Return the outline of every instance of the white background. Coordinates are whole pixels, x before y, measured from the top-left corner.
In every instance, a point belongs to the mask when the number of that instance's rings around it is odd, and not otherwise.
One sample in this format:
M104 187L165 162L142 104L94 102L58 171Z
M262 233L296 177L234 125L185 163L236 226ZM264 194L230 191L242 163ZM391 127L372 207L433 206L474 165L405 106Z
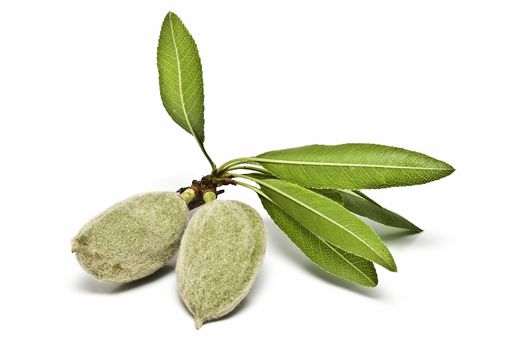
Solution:
M523 6L521 1L294 1L286 0L244 1L58 1L5 1L0 4L0 200L1 226L0 349L54 348L95 349L114 348L137 349L199 348L234 349L283 348L343 348L362 349L521 348L521 244L522 148L520 119L523 115ZM199 44L205 79L207 149L219 164L234 157L255 155L267 150L316 143L372 142L413 149L451 163L458 170L448 178L422 186L368 192L372 197L426 229L415 236L377 226L399 265L398 274L379 268L380 283L376 289L361 288L332 278L315 268L267 218L268 246L263 267L250 295L233 315L195 331L192 319L177 296L173 264L145 281L121 287L95 282L80 268L70 250L70 239L88 219L113 203L134 194L154 190L175 190L208 172L208 166L191 137L175 125L163 109L159 96L156 65L156 47L160 26L167 9L178 13ZM237 198L261 209L257 197L243 188L228 188L223 198Z

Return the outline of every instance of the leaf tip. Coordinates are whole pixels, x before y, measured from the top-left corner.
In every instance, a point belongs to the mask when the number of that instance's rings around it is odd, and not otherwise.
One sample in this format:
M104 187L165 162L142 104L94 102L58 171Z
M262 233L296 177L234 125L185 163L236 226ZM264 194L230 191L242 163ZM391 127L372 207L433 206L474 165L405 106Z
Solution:
M394 260L392 258L391 261L386 265L388 266L385 266L388 270L392 272L396 272L398 271L397 266Z
M378 285L378 281L377 276L375 280L370 280L368 285L367 286L367 287L374 288Z
M411 223L412 225L409 229L411 232L415 234L423 232L423 229Z
M456 169L450 164L446 162L439 160L438 161L441 165L444 171L448 172L448 175L452 174Z

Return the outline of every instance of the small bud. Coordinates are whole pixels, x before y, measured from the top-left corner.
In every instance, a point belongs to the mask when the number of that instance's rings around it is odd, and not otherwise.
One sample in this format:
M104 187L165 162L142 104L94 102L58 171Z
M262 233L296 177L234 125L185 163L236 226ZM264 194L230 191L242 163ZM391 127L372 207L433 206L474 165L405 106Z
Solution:
M212 201L216 200L217 197L215 192L211 191L206 191L203 196L203 199L205 203L208 203Z
M191 188L187 188L181 195L181 197L186 203L190 203L195 197L196 196L196 192Z

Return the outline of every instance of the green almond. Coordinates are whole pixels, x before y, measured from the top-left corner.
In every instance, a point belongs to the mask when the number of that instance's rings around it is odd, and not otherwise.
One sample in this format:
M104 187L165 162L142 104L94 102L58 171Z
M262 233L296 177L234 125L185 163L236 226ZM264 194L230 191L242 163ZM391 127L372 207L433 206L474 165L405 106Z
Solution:
M108 282L121 283L133 281L150 275L165 265L174 255L179 245L183 231L187 223L188 208L186 204L176 192L153 192L132 197L116 204L89 221L80 231L72 241L72 250L76 255L78 261L83 268L96 279Z
M262 261L265 250L265 229L263 221L258 213L251 207L238 201L215 200L202 206L191 218L182 240L176 268L177 286L181 297L190 312L194 315L196 325L199 329L204 322L220 318L233 310L249 292Z

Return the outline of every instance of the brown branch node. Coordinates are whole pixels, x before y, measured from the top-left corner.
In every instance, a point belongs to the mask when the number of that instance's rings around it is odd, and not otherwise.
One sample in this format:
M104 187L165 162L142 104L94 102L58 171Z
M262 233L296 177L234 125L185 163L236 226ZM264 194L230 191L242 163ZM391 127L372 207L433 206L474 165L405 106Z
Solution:
M188 208L191 210L200 206L204 204L203 196L205 193L210 191L215 193L217 196L225 192L222 190L217 190L217 188L222 186L229 185L236 185L235 181L229 177L218 177L211 175L207 175L198 180L193 180L191 186L185 187L180 188L177 192L182 194L186 189L191 188L195 191L195 198L188 204Z

